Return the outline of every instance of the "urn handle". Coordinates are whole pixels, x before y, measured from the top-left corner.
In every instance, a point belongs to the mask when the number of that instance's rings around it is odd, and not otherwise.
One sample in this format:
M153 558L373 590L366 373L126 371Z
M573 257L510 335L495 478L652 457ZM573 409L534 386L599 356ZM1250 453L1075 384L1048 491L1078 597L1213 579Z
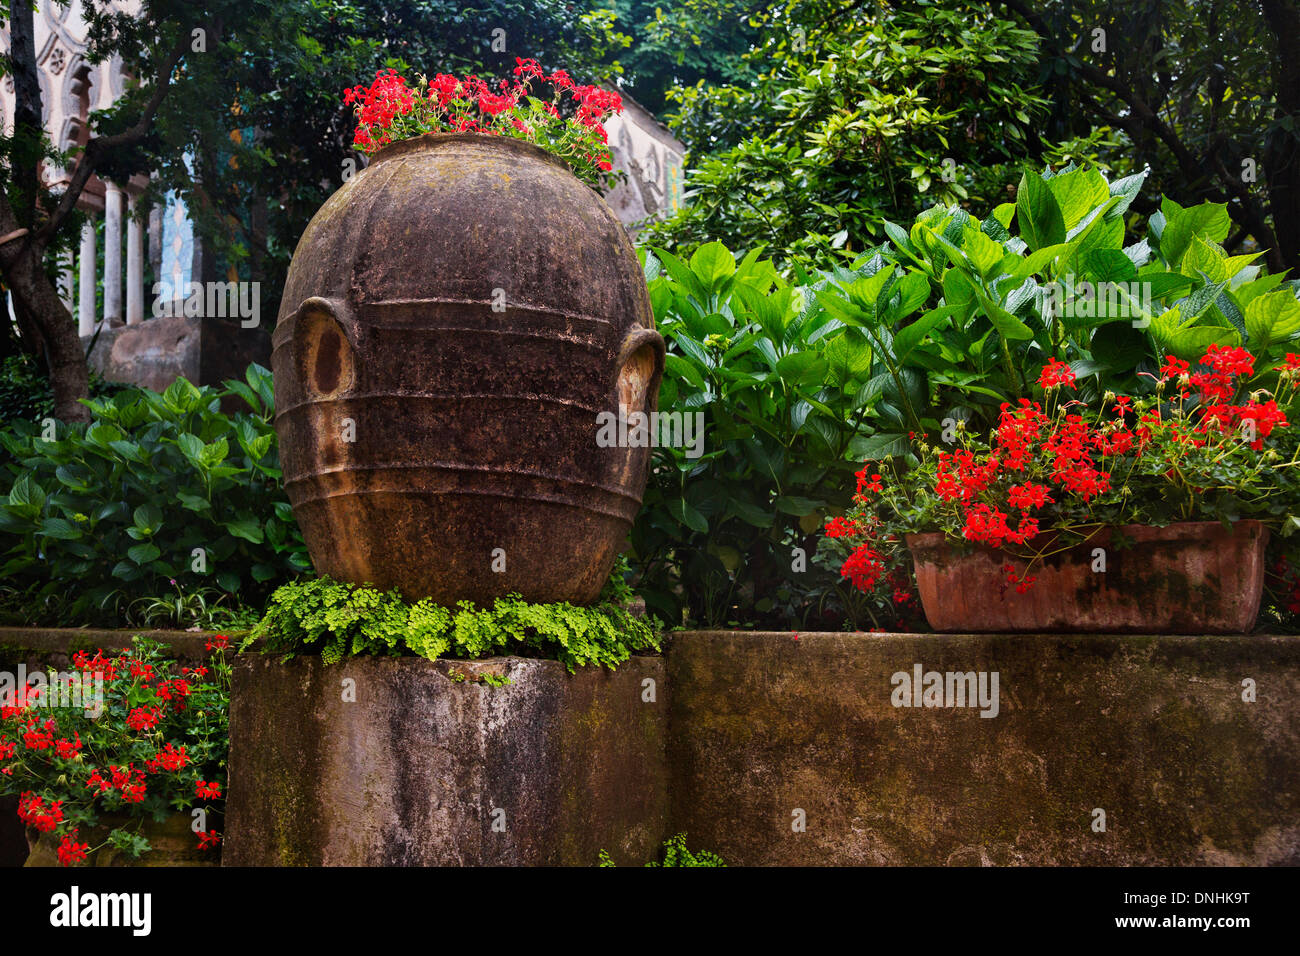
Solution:
M629 411L653 411L657 406L659 389L665 363L665 343L662 335L653 329L635 328L628 333L621 346L616 364L616 389L618 403Z
M352 341L353 321L345 305L337 300L311 296L302 302L296 313L293 328L293 353L297 361L300 380L309 395L316 399L332 399L345 393L355 385L356 371Z

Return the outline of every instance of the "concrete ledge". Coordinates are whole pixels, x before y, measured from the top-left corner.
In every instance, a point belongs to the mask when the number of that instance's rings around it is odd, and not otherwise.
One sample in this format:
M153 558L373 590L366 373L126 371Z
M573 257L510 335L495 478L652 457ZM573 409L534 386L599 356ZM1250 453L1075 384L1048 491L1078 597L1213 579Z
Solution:
M0 665L34 660L58 666L64 666L72 654L80 650L91 651L98 648L108 651L120 651L131 646L132 638L137 635L156 640L169 647L178 659L189 661L206 659L211 654L205 648L207 641L221 633L231 638L232 646L238 642L240 631L191 631L135 629L98 629L19 627L0 627Z
M223 865L594 865L602 848L621 863L644 863L666 836L667 776L664 760L667 705L663 695L664 660L635 656L613 673L591 667L570 677L559 662L506 658L469 662L404 658L355 659L330 667L311 657L280 664L278 659L246 654L236 664L232 689L230 778ZM509 677L510 685L497 687L476 681L487 673Z
M688 632L675 635L668 656L672 703L669 750L672 828L737 865L949 864L1230 865L1300 864L1300 637L1168 637L1060 635L909 635ZM977 707L894 707L892 674L913 672L918 663L924 672L999 672L998 715L984 718ZM1242 700L1245 679L1256 682L1256 702ZM793 831L796 809L806 817L806 832ZM1105 811L1105 832L1094 831L1097 809Z

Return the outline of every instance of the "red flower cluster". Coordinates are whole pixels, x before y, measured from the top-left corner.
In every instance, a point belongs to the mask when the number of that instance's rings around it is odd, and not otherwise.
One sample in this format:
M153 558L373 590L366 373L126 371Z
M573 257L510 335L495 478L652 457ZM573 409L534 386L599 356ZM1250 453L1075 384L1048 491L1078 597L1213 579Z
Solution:
M1075 388L1076 375L1068 363L1052 358L1040 373L1039 385L1045 389L1065 385Z
M87 788L96 789L99 794L115 793L123 803L138 803L143 801L147 791L144 772L135 768L133 764L123 768L109 766L109 779L106 780L97 768L87 781Z
M836 516L831 519L825 527L825 533L827 537L834 538L849 537L857 532L857 525L852 521L841 516Z
M12 694L6 696L7 703L0 706L0 721L22 716L29 707L39 703L41 688L33 686L16 687Z
M868 545L862 545L857 548L842 565L841 575L851 580L855 587L863 591L872 591L886 571L880 554Z
M153 729L162 718L163 714L161 708L154 706L145 706L132 709L127 715L126 722L129 728L139 731L148 731Z
M60 739L55 742L57 756L62 759L70 760L76 758L79 754L82 748L79 732L74 732L73 740Z
M879 493L883 490L882 481L882 475L874 473L868 478L868 471L865 469L856 472L857 485L855 497L861 498L869 492Z
M432 132L465 132L518 135L547 147L572 163L581 174L586 168L608 172L612 167L604 121L624 108L619 93L594 86L576 85L563 69L546 75L536 60L517 58L513 81L501 79L495 89L481 77L438 73L431 79L421 78L413 88L395 69L379 70L369 88L359 85L344 91L343 103L354 108L358 121L353 145L365 152L374 152L386 144ZM532 99L532 85L535 80L552 87L551 103ZM566 94L574 107L572 120L565 120L557 106Z
M175 678L160 682L155 689L155 694L160 700L172 702L173 711L180 712L186 708L186 701L190 694L191 689L189 681L179 678Z
M93 657L84 651L78 651L73 655L72 662L74 667L92 676L98 675L106 682L116 679L118 671L113 659L105 658L102 651L97 649Z
M40 751L53 748L55 744L54 732L57 728L56 722L52 717L42 722L38 722L35 718L31 718L26 725L28 729L22 736L25 746L30 750Z
M105 811L138 816L168 805L179 809L193 804L195 790L208 799L220 799L221 785L205 778L217 777L229 667L222 655L215 655L207 667L178 668L159 643L137 638L132 647L108 657L102 650L73 653L71 683L84 685L89 677L102 678L103 707L95 711L51 693L50 715L35 709L46 697L35 687L19 688L14 700L6 701L0 720L0 792L21 793L20 817L57 843L60 862L67 866L85 859L90 847L78 840L74 826L95 825ZM217 635L207 642L209 650L220 651L229 646L229 637ZM200 713L193 713L195 700L201 702Z
M52 832L63 819L62 801L53 801L47 805L41 797L30 792L26 792L20 795L17 814L24 823L40 832Z
M221 787L219 782L215 782L206 783L201 780L196 781L196 795L201 799L210 799L215 800L221 798Z
M146 761L146 768L151 773L156 773L160 770L171 771L178 771L188 765L190 761L184 746L177 748L172 743L167 743L164 748L156 754L154 758Z
M86 854L89 849L89 843L78 843L75 839L79 831L75 829L63 837L57 851L57 856L62 866L69 866L86 859Z
M1203 492L1182 462L1196 449L1210 446L1214 466L1243 441L1257 451L1275 430L1289 425L1277 400L1259 401L1257 395L1238 402L1244 379L1254 375L1255 357L1245 349L1210 345L1195 372L1188 362L1169 355L1161 369L1160 384L1174 383L1174 395L1161 395L1140 414L1129 396L1106 396L1107 406L1087 418L1070 410L1078 401L1059 404L1051 416L1028 398L1003 404L988 446L959 447L930 459L932 482L922 493L938 500L946 532L998 550L1028 545L1046 528L1068 528L1072 523L1105 520L1093 517L1097 499L1104 497L1109 513L1121 510L1131 481L1165 478L1193 498ZM881 492L880 475L857 472L856 510L826 525L827 537L848 539L856 547L841 572L863 590L875 588L894 558L889 544L897 539L877 532L888 520L886 511L872 513L866 492ZM1040 385L1047 390L1074 385L1076 377L1068 364L1053 359L1041 370ZM1005 565L1003 589L1012 584L1023 594L1036 578ZM1300 355L1292 354L1278 370L1300 388ZM1296 603L1300 608L1300 584L1296 585ZM892 498L883 502L893 509L897 506Z

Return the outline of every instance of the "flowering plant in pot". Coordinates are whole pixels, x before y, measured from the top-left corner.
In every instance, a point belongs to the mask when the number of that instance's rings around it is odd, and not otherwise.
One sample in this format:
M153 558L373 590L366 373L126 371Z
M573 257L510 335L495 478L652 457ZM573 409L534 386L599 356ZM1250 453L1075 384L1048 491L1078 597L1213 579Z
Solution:
M344 92L344 103L353 106L358 120L353 143L361 152L372 153L391 143L437 132L473 132L522 139L537 145L566 162L580 179L596 187L613 167L603 120L622 111L620 94L592 85L577 85L564 69L546 74L534 59L517 59L513 81L499 80L495 87L483 78L439 73L433 77L419 76L414 86L394 70L378 71L370 87L357 86ZM550 90L548 97L534 96L534 86Z
M28 827L32 866L57 860L61 865L139 859L145 854L165 848L166 864L198 861L221 842L213 818L221 814L228 738L229 665L224 657L229 639L219 636L207 642L212 655L207 664L184 668L166 656L161 643L136 636L131 647L116 654L76 652L69 671L33 672L15 686L5 686L0 714L0 794L19 796L18 815Z
M825 534L851 548L841 572L862 590L874 589L902 567L914 573L928 619L937 630L1074 630L1219 632L1252 629L1260 604L1267 528L1286 535L1300 527L1296 510L1300 448L1288 427L1286 406L1295 401L1300 380L1300 356L1290 352L1282 365L1255 371L1256 358L1243 348L1210 345L1197 367L1169 355L1150 395L1136 398L1109 393L1092 408L1070 397L1076 377L1068 364L1052 360L1039 373L1043 400L1002 404L997 428L987 437L967 434L960 426L948 451L919 442L915 469L889 477L863 469L851 511L830 521Z

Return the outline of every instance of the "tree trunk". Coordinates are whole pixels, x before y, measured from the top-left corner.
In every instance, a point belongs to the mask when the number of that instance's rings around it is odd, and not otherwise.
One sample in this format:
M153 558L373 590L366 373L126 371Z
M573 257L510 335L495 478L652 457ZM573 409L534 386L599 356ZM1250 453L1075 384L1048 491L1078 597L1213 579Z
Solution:
M56 417L64 421L86 422L90 420L90 412L79 400L89 397L88 368L76 324L44 271L40 251L24 242L18 253L6 256L3 264L7 280L17 301L28 316L38 316L55 403L54 412Z
M89 410L78 400L89 397L87 365L76 326L45 271L43 262L48 243L32 233L21 235L19 229L35 229L39 165L44 134L34 40L33 5L25 0L11 0L9 7L10 50L9 63L15 86L14 143L9 159L15 190L0 198L0 232L12 237L0 247L0 269L12 294L25 347L45 357L55 398L55 416L66 421L89 421Z
M1265 146L1263 161L1274 230L1282 263L1291 270L1292 278L1300 271L1300 143L1295 130L1276 129ZM1262 6L1265 17L1278 42L1279 72L1276 81L1276 121L1288 118L1300 123L1300 5L1294 0L1263 0Z

